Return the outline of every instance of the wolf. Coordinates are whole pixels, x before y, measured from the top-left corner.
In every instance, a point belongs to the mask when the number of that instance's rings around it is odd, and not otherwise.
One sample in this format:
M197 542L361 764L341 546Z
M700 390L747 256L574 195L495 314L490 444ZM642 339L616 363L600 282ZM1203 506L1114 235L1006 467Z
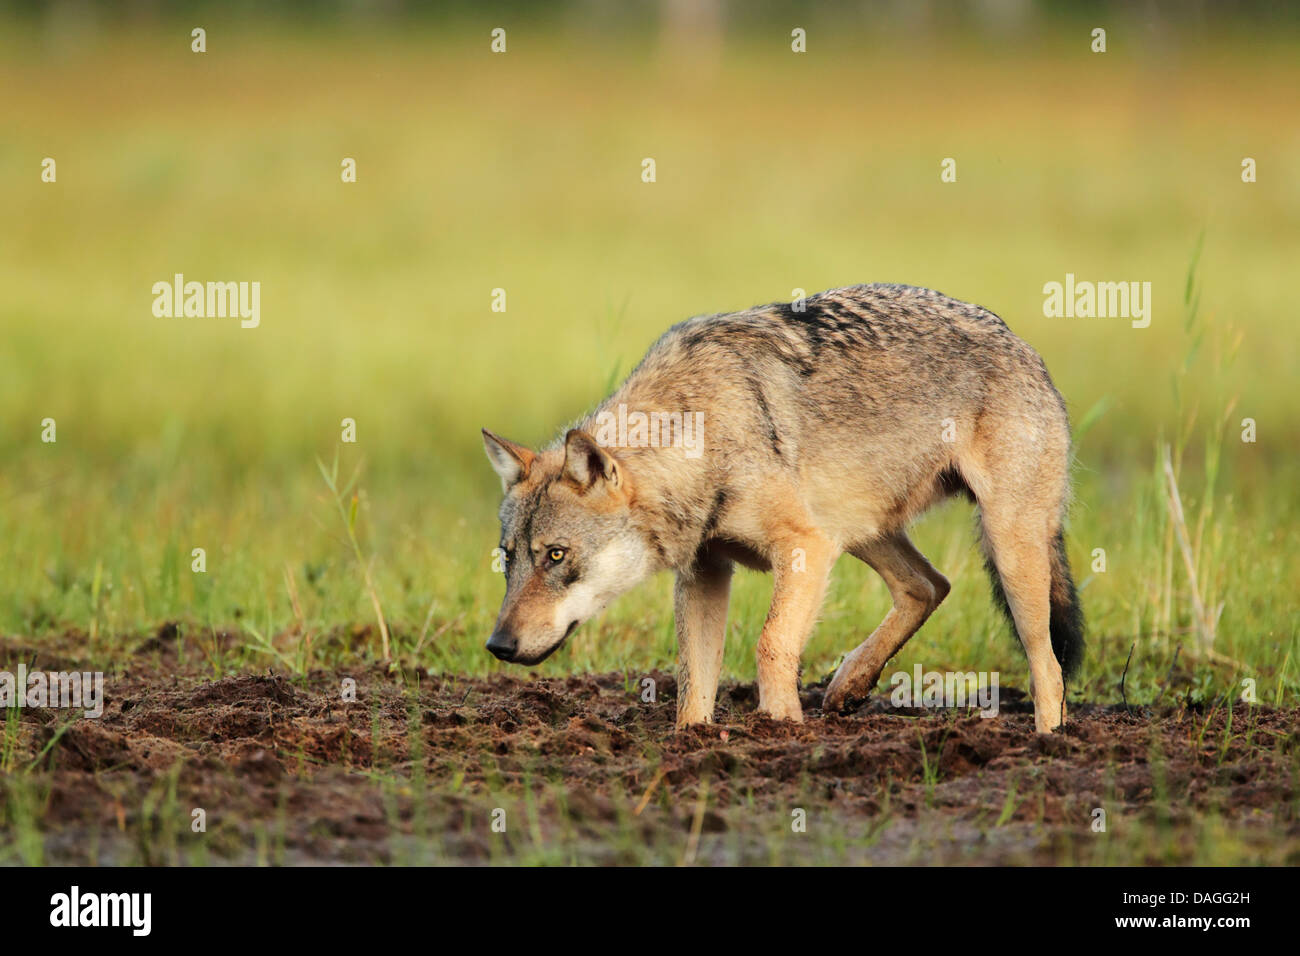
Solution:
M800 721L799 666L835 561L845 552L874 568L888 587L893 606L871 634L845 656L824 694L823 712L839 711L871 691L887 663L943 601L951 586L907 538L908 523L938 501L959 494L975 503L995 600L1013 624L1028 659L1037 732L1051 732L1065 721L1065 681L1075 673L1083 653L1083 617L1066 554L1062 527L1069 499L1070 431L1065 404L1039 355L994 313L928 289L892 284L868 284L822 292L804 300L688 319L663 334L616 392L549 446L536 451L483 430L486 453L505 493L499 511L506 594L486 648L500 660L535 665L557 650L580 624L657 571L673 571L678 674L676 726L711 721L723 654L730 581L736 563L773 574L773 597L756 649L759 710L776 719ZM611 415L631 421L635 413L699 421L695 453L674 435L651 442L642 427L610 428Z

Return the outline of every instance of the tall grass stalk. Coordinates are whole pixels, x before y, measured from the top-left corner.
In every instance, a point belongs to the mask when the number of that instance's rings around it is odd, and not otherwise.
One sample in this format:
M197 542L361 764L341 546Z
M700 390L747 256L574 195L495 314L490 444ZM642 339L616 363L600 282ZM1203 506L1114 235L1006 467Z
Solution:
M365 588L373 608L381 635L383 660L391 663L389 631L372 575L373 555L371 560L367 560L363 554L356 532L359 496L353 489L360 475L361 463L359 462L352 476L344 487L340 488L338 484L338 455L336 450L332 465L328 470L318 457L317 463L323 478L332 495L355 557L362 570ZM343 505L350 492L351 498L347 508Z

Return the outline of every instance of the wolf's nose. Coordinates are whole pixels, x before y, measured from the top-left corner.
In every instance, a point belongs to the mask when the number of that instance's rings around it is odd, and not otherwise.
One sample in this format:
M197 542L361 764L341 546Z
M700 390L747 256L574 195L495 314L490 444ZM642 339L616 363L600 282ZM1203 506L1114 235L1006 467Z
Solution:
M517 640L513 635L497 629L491 636L485 647L500 660L509 662L513 659L517 650Z

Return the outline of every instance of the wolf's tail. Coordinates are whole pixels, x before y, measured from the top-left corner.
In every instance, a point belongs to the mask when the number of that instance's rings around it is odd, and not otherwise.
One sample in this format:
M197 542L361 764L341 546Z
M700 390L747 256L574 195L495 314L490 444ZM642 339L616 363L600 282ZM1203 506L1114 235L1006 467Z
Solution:
M1050 621L1049 626L1052 649L1067 682L1073 677L1082 662L1084 650L1084 617L1066 553L1063 531L1058 530L1051 547ZM986 551L985 566L991 581L993 600L1016 629L1000 576L992 559Z

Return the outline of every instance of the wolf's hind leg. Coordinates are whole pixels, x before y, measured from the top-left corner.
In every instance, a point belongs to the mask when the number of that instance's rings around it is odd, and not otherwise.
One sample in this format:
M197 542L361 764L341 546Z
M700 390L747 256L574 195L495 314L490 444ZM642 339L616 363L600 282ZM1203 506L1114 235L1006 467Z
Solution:
M840 711L850 697L865 697L874 687L885 665L912 636L949 593L950 583L915 547L905 533L900 531L850 549L850 553L872 567L884 580L891 594L893 606L873 633L845 657L826 692L822 709L827 712Z
M1030 668L1030 688L1034 703L1036 730L1041 733L1051 732L1065 720L1063 673L1051 644L1050 627L1051 558L1050 541L1054 532L1047 519L1038 517L1030 509L988 506L981 505L985 552L992 558L1018 634L1027 656Z
M702 550L690 572L677 575L674 593L675 617L678 643L677 708L676 724L678 728L711 721L724 648L727 612L733 563L727 559Z

